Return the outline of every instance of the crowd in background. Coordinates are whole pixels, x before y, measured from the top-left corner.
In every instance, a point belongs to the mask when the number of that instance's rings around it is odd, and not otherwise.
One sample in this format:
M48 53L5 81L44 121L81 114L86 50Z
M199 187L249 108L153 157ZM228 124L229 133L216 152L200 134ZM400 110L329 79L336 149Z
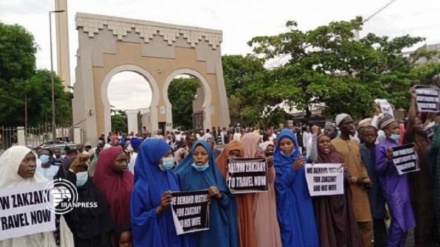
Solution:
M77 187L80 201L98 201L98 207L93 209L75 208L67 214L57 217L57 229L55 233L36 234L0 241L0 246L41 246L150 246L167 247L171 246L224 247L282 247L305 246L309 247L405 246L408 232L414 228L415 246L427 247L435 246L440 227L440 130L439 119L436 115L417 112L415 94L411 89L411 104L406 121L399 122L390 115L380 113L379 107L374 117L361 120L356 127L351 116L343 113L336 116L333 123L328 123L323 126L305 126L263 130L256 128L214 128L195 132L174 131L142 135L102 134L95 146L90 143L81 144L75 149L66 148L63 155L60 149L51 150L39 148L33 150L20 146L9 148L0 158L0 189L11 188L61 178L71 181ZM210 225L209 230L177 236L170 207L172 191L194 191L208 188L210 199L209 209ZM236 157L251 158L265 158L268 168L268 192L232 195L226 184L227 159ZM308 191L304 166L307 162L333 164L344 169L344 194L340 195L311 197ZM414 142L420 171L399 175L393 163L391 148ZM425 128L434 124L434 134L429 135Z

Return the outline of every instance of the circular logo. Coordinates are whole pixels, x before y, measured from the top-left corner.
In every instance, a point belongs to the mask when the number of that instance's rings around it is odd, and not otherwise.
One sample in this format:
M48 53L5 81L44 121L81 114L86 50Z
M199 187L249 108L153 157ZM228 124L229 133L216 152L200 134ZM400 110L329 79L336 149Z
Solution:
M60 178L50 182L46 185L45 190L49 192L50 200L46 202L48 206L48 209L56 214L62 215L72 211L75 205L78 201L78 194L77 189L75 185L69 181L65 179Z

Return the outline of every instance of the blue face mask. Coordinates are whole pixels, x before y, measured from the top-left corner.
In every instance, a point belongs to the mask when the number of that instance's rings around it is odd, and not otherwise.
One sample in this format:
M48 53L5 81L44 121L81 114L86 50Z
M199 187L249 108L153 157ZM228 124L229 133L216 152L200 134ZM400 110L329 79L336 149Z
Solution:
M170 170L173 169L174 165L174 158L172 157L167 157L162 159L162 165L159 166L162 171Z
M42 163L43 164L47 164L49 162L49 158L50 158L48 155L44 154L39 157L39 158Z
M192 167L198 171L201 172L206 170L207 168L208 170L209 165L210 164L206 163L205 164L200 166L194 163L192 163Z
M77 187L81 187L87 182L88 176L88 172L86 171L82 172L80 172L76 173L76 185Z
M396 134L391 134L390 137L392 140L397 141L400 139L400 135Z
M292 153L291 153L288 155L286 154L282 151L280 152L282 156L283 155L285 157L290 157L292 154L293 152L292 150Z

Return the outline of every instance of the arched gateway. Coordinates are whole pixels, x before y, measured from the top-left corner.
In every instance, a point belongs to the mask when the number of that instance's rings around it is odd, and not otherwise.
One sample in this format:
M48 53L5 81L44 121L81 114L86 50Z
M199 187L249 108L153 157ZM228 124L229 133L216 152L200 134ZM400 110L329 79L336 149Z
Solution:
M76 16L76 27L78 31L79 43L77 55L76 82L74 86L73 113L74 124L84 129L88 140L93 142L97 140L99 134L111 131L110 112L110 105L107 93L107 87L113 75L123 71L131 71L142 75L150 84L152 91L152 99L150 109L150 130L158 130L160 123L166 123L166 130L172 129L172 107L168 98L168 87L175 76L185 74L193 76L199 79L204 94L202 108L204 130L213 126L228 126L230 121L228 105L222 70L220 46L222 39L221 31L122 18L79 13ZM129 84L126 90L130 90Z

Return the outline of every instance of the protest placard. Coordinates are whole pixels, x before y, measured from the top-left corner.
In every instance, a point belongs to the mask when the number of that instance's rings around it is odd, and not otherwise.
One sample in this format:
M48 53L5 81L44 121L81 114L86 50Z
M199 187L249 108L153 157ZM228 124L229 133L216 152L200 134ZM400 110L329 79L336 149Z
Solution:
M419 171L418 162L418 158L416 153L414 149L414 144L406 144L408 145L403 145L395 147L392 148L393 152L393 162L396 167L397 170L399 175L405 174L411 172Z
M344 171L341 164L326 164L305 164L305 168L306 172L305 174L308 186L308 189L311 196L328 196L333 195L344 194L344 186L343 188L344 180Z
M392 105L385 99L375 99L375 103L380 105L380 109L382 114L384 115L388 115L394 117L394 113Z
M48 209L48 203L52 203L52 198L49 191L45 188L48 183L38 183L33 185L15 188L9 188L0 190L0 241L6 239L39 233L53 231L55 230L55 214Z
M440 110L440 103L439 105L440 99L439 88L435 86L419 85L418 85L414 88L416 88L416 95L417 107L419 112L439 112Z
M232 159L228 159L228 171L226 179L226 182L232 194L255 193L260 192L264 192L268 190L267 169L265 158L236 158Z
M209 228L209 215L208 194L208 190L202 190L200 191L172 192L172 200L171 205L174 223L176 229L177 235L206 230L210 229Z
M424 132L429 138L433 136L435 132L435 128L436 124L435 122L432 122L430 123L424 127Z

